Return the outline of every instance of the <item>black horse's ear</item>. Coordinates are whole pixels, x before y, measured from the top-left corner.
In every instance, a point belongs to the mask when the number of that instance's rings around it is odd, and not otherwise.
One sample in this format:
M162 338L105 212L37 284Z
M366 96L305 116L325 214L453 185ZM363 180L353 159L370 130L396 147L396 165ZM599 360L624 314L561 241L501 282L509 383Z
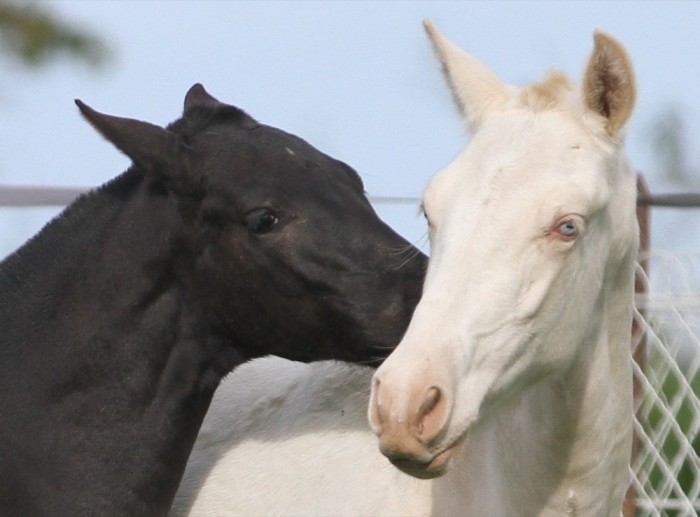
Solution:
M217 108L226 106L208 93L200 83L195 83L188 91L185 97L184 106L185 111L195 107L202 107Z
M130 158L135 164L148 167L157 166L171 167L180 164L187 157L187 146L178 136L168 130L152 124L138 120L107 115L96 111L76 98L75 102L82 114L89 123L109 141Z

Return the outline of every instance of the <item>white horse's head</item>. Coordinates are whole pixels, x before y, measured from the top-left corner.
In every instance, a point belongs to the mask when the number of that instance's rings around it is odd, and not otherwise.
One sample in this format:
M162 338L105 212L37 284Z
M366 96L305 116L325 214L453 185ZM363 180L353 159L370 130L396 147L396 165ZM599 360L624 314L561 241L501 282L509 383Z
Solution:
M610 36L596 31L594 49L586 68L580 91L561 73L552 73L542 82L521 89L502 83L493 73L426 23L426 27L458 106L471 128L472 140L456 159L432 179L423 196L423 209L430 228L431 256L423 294L402 342L374 375L369 417L383 452L400 468L421 478L441 475L474 426L485 420L500 404L550 375L566 376L586 352L586 344L601 335L601 327L611 326L609 307L617 300L628 307L638 235L635 213L635 179L622 154L622 133L634 105L635 89L631 63L623 47Z

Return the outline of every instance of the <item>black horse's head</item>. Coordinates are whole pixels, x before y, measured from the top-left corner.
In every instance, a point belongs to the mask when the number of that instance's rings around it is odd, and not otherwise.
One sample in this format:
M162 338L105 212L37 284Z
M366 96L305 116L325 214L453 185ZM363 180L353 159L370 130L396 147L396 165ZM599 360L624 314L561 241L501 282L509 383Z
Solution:
M186 95L184 116L166 129L143 122L100 114L76 100L85 117L110 141L129 156L148 183L149 195L172 198L183 231L172 275L185 285L197 307L197 324L207 332L231 341L242 359L271 354L302 361L333 359L371 363L378 362L399 342L420 296L426 258L379 219L367 200L360 177L351 167L322 153L303 140L275 128L260 124L237 108L219 102L197 84Z

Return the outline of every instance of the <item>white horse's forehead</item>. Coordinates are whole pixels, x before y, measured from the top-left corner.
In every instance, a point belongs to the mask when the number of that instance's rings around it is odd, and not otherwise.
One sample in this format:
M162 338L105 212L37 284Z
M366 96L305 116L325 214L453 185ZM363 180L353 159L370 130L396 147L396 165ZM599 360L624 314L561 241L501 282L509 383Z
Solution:
M482 212L486 203L504 204L508 206L492 208L497 210L527 204L545 208L549 206L583 210L596 208L607 201L608 182L601 161L601 150L595 139L579 124L574 123L566 114L542 114L522 113L515 111L486 121L463 152L445 169L433 177L424 195L424 205L427 213L449 205L451 213L461 205L466 211L469 205L479 205Z

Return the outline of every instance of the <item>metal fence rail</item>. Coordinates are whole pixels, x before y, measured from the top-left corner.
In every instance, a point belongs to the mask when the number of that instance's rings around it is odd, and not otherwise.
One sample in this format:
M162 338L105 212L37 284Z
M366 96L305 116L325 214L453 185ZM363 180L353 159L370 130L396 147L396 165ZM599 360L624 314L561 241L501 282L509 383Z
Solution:
M23 185L0 185L0 207L27 207L54 206L58 207L68 205L81 194L87 192L92 187L27 186ZM680 193L678 194L640 194L638 201L638 206L685 208L700 208L700 194L692 193ZM369 198L372 203L380 204L409 205L418 205L421 201L420 197L406 196L374 196L370 195Z
M6 185L0 185L0 207L19 207L64 206L69 204L74 200L82 193L88 190L87 188L73 187L14 186Z

